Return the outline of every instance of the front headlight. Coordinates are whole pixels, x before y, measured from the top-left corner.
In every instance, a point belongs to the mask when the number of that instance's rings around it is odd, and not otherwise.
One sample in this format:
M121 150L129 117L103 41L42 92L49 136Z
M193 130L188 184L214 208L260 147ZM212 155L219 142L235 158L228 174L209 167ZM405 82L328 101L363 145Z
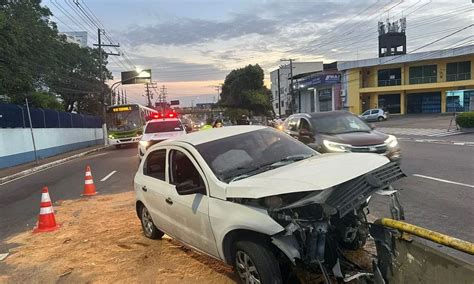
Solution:
M328 150L331 152L346 152L350 151L351 145L339 143L334 142L327 140L323 140L323 143L327 150Z
M108 138L113 139L114 139L114 135L110 134L109 133Z
M140 145L145 146L143 147L147 147L149 144L149 142L147 141L139 141Z
M391 148L393 148L397 146L398 145L398 141L396 137L392 135L389 135L387 139L384 141L387 146Z

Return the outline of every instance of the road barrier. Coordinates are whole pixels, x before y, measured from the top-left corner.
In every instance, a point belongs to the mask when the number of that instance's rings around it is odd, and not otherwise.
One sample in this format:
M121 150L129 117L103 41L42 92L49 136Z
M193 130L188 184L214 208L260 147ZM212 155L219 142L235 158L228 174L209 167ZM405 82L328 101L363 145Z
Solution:
M85 177L84 191L82 195L83 196L92 196L97 194L95 184L94 186L93 178L91 172L90 166L86 166Z

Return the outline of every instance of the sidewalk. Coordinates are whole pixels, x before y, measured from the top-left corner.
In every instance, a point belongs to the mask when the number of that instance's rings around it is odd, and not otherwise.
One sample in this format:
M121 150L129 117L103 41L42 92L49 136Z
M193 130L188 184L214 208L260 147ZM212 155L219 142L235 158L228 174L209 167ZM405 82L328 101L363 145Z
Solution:
M40 159L38 165L34 162L31 162L7 168L0 169L0 179L4 177L8 176L30 169L53 162L73 156L79 154L86 152L94 151L98 151L104 148L104 145L97 145L90 147L84 148L69 152L54 156L42 159Z
M387 128L391 127L398 128L411 128L434 129L441 129L446 130L449 128L453 115L433 114L411 114L409 115L391 115L387 121L375 122L376 126L382 128ZM455 121L453 120L451 127L451 129L456 129Z

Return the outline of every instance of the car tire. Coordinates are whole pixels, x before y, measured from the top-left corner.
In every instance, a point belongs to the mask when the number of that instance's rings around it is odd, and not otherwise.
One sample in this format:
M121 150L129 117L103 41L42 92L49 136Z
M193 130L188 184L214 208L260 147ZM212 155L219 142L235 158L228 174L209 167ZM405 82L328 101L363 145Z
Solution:
M146 207L142 205L140 209L140 218L144 234L147 238L154 239L160 239L163 237L164 233L158 229L155 226L147 208Z
M377 120L380 121L381 121L385 120L383 116L379 116Z
M251 281L257 279L260 283L265 284L269 283L274 284L283 283L278 261L269 248L263 245L248 241L237 241L235 244L233 256L234 256L234 267L235 273L241 283L258 283L257 281Z

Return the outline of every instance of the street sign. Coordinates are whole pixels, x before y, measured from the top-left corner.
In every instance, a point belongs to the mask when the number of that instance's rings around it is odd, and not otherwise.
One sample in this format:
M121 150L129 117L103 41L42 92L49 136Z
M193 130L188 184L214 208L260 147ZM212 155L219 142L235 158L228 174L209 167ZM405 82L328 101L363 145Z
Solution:
M170 103L170 105L179 105L180 104L179 100L171 100Z
M138 84L151 83L151 69L147 69L139 72L135 71L129 71L121 72L121 83L122 85L131 84Z

